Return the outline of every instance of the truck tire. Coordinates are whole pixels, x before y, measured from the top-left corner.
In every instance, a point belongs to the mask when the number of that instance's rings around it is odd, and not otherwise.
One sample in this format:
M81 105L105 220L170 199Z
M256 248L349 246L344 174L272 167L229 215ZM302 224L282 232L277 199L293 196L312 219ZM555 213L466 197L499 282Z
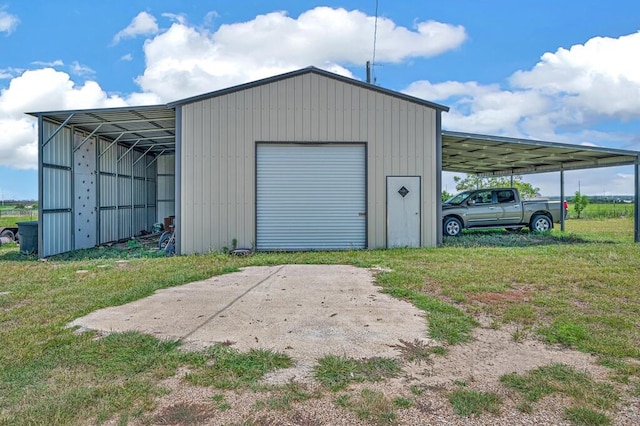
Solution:
M449 217L444 220L443 228L443 232L445 236L450 236L452 237L459 236L462 231L462 224L459 219L453 217Z
M535 215L532 219L530 228L532 232L544 232L548 231L552 229L552 222L547 216L543 215Z
M6 229L0 233L0 237L8 238L12 240L12 241L16 241L15 235L14 234L12 230Z

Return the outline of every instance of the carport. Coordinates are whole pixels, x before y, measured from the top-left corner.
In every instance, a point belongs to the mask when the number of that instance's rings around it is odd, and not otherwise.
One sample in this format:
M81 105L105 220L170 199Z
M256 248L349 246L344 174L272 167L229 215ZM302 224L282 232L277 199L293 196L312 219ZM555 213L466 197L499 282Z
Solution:
M134 107L30 113L38 119L38 154L39 212L38 252L41 257L99 245L138 235L141 230L150 230L155 223L175 213L175 110L162 105Z
M447 131L442 131L442 157L441 170L445 171L465 173L482 177L523 175L536 173L559 172L560 177L559 182L561 200L565 200L564 183L564 172L571 170L634 165L634 242L640 242L640 220L639 203L640 181L640 152L635 151L589 146L566 144L554 142ZM564 232L564 217L561 217L561 228Z

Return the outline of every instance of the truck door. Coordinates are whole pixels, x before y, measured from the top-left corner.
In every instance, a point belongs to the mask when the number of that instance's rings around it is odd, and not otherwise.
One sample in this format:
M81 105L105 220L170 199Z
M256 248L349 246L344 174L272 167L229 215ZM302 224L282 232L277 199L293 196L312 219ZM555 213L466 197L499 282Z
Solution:
M468 206L468 216L467 221L470 226L489 226L493 225L497 222L499 210L494 202L492 190L483 190L477 192L471 196L467 202Z
M514 191L509 189L505 189L503 190L498 190L494 191L494 195L498 212L498 219L500 224L508 225L511 224L520 224L522 219L522 203L517 201Z

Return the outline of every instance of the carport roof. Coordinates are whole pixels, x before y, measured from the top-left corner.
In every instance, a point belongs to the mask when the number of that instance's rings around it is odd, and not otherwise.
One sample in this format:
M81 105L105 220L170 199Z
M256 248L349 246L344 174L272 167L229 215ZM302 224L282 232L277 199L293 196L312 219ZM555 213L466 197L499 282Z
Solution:
M175 153L175 109L162 105L144 106L115 108L27 113L64 126L71 126L82 130L90 135L100 136L113 141L117 139L119 143L155 154ZM45 146L48 141L42 141Z
M442 131L442 171L460 172L485 176L514 175L617 166L634 164L639 160L640 152L634 151L590 146L566 144L546 141L513 138L449 131Z

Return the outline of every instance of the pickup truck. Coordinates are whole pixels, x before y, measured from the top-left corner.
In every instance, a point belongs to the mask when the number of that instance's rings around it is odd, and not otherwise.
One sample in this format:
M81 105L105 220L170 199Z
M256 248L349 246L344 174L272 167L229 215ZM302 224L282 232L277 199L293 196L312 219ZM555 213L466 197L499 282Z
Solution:
M508 230L518 230L528 226L533 232L543 232L552 229L554 222L559 222L562 214L566 214L566 210L559 201L535 200L522 201L516 188L490 188L461 192L446 201L442 207L443 225L443 232L445 236L459 236L463 229L496 228L504 228Z

